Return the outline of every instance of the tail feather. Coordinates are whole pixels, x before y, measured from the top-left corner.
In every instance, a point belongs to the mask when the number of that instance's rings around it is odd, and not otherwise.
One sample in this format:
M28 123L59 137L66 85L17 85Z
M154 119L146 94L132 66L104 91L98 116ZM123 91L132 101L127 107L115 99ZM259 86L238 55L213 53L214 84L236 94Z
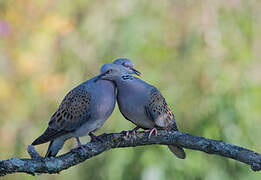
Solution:
M186 154L182 147L172 145L168 145L168 147L173 154L177 156L175 157L181 158L179 159L184 159L186 158ZM173 123L170 128L170 130L177 131L179 131L176 123L175 118L173 122Z
M184 149L178 146L170 145L168 145L168 147L173 154L177 156L177 157L181 159L185 159L186 158L186 154L184 150L182 150Z
M42 144L48 142L48 139L46 139L44 134L42 135L36 139L32 142L32 145L37 145Z
M51 128L47 128L43 134L35 140L33 141L32 145L37 145L45 143L49 141L55 140L54 139L59 137L65 134L67 132L65 131L59 131Z
M56 139L52 141L51 140L46 154L45 157L54 157L58 154L59 150L63 147L65 141L66 140L62 138L58 138Z
M52 152L51 148L53 143L53 141L50 141L47 152L46 153L45 157L55 157L57 154L58 152L58 150L56 154Z

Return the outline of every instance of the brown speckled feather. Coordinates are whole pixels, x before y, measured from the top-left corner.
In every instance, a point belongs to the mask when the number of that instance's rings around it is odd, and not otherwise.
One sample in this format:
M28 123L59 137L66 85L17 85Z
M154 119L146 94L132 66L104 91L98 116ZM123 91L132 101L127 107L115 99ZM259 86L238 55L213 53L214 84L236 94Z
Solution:
M49 122L49 126L48 127L44 133L31 144L35 145L40 144L53 140L58 137L67 133L73 132L74 131L86 122L89 118L89 110L88 110L90 106L90 94L86 91L84 90L82 86L79 86L74 89L67 94L63 100L57 111L54 113Z
M156 88L153 88L150 92L149 104L146 108L146 113L149 114L150 119L154 120L155 124L159 127L168 130L173 130L178 131L178 130L174 116L164 97L162 95ZM180 147L172 145L168 145L168 147L171 151L173 153L179 158L184 159L186 158L186 155L183 149Z
M151 119L154 120L155 124L159 127L166 129L169 129L178 130L176 124L175 120L174 115L172 112L165 99L162 95L156 88L152 88L152 89L150 92L150 96L149 101L150 101L147 107L146 106L146 110L149 114Z

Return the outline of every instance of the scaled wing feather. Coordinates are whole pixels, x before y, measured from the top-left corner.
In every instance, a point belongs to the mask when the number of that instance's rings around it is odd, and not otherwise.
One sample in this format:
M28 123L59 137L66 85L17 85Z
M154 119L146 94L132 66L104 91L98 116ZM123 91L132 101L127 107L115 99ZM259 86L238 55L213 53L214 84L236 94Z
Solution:
M70 91L65 97L62 102L57 111L54 113L49 122L49 125L45 132L38 138L33 142L33 145L40 144L53 140L56 138L60 137L60 136L68 133L73 132L76 130L88 120L90 116L90 109L89 111L91 101L90 94L85 90L84 90L82 86L79 86Z
M152 118L157 126L163 128L170 128L178 131L175 120L174 115L172 112L165 99L159 91L158 91L155 87L151 89L150 94L150 98L148 106L146 106L146 111L148 115L149 113L150 118Z

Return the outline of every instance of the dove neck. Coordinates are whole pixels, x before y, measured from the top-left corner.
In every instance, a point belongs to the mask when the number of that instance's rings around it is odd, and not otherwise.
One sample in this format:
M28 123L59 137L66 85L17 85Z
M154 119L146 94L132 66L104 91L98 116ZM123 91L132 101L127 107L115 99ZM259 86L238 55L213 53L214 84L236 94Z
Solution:
M131 78L125 77L125 79L123 79L124 77L119 79L115 81L116 83L116 85L119 91L124 92L130 92L135 93L133 92L139 91L145 88L144 87L144 86L140 79L139 79L135 77L131 76Z

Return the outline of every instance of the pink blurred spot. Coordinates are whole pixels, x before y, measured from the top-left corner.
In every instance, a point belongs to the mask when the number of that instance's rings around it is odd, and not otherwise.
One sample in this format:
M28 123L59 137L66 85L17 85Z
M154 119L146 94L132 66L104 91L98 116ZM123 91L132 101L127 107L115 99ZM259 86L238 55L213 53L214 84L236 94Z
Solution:
M0 35L4 37L8 36L10 32L11 31L10 26L5 20L0 20Z

